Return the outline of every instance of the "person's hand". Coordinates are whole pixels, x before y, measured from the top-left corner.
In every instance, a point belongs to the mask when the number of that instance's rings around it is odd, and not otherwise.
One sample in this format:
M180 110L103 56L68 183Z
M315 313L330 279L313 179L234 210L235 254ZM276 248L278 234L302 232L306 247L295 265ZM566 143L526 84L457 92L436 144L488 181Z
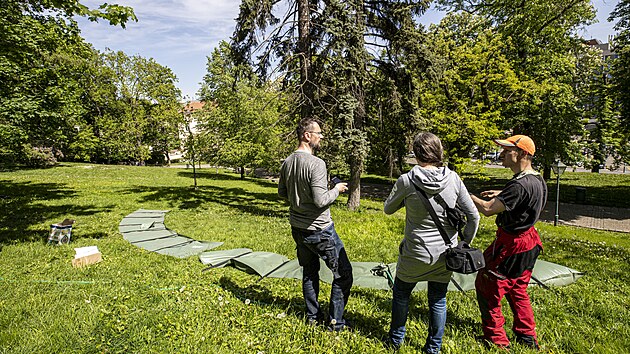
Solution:
M348 190L347 186L347 183L345 182L340 182L342 183L338 183L334 186L340 191L338 192L342 193Z
M483 197L492 198L493 198L497 196L502 191L498 190L487 190L489 191L484 191L479 194Z

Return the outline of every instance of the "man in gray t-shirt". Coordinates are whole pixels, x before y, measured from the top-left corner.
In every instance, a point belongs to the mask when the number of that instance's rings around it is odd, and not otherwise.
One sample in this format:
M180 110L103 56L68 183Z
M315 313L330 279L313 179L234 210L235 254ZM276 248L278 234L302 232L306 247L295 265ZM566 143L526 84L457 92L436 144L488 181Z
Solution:
M343 244L335 230L329 207L341 193L347 190L346 182L337 183L332 190L328 190L326 163L312 153L318 149L323 135L317 121L313 119L303 119L298 125L296 131L299 144L297 150L286 159L281 167L278 194L290 203L290 223L293 237L296 243L298 260L303 269L303 280L302 285L307 311L307 323L315 325L326 323L331 330L340 331L349 325L343 317L344 308L348 300L352 283L352 269ZM320 257L334 274L328 315L324 315L318 304Z

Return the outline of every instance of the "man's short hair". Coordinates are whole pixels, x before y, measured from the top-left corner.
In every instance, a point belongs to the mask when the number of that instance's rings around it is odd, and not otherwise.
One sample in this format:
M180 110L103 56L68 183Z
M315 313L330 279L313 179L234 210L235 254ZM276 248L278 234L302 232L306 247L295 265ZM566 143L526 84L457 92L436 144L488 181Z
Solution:
M314 118L304 118L299 121L299 122L296 129L296 135L299 142L302 138L305 132L309 131L315 123L319 124L318 120Z
M415 136L413 144L413 150L416 158L419 162L433 164L437 166L441 166L443 161L443 148L440 139L435 135L429 132L420 132Z

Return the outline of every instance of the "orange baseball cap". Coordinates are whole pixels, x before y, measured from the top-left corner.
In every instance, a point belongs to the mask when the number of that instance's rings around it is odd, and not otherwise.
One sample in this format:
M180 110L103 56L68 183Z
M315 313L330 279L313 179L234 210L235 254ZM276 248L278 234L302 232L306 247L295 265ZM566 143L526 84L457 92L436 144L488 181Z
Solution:
M503 140L499 139L493 140L497 145L505 147L516 147L524 151L533 156L536 150L534 142L531 138L525 135L515 135Z

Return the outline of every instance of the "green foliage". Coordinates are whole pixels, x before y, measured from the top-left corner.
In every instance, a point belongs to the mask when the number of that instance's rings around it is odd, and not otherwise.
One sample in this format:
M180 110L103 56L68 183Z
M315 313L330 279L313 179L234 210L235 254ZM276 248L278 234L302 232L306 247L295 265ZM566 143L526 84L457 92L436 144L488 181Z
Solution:
M620 0L610 15L609 20L616 20L615 29L620 32L614 41L614 51L618 56L612 63L612 93L615 100L619 105L619 122L617 134L619 145L619 155L618 159L625 162L626 164L630 163L630 3L626 0Z
M58 159L56 158L64 156L60 152L48 147L30 147L26 152L26 165L33 167L49 167L53 166L57 163Z
M170 69L159 64L152 58L148 59L138 56L129 56L122 52L107 51L103 53L94 53L85 64L86 69L80 84L85 93L83 103L87 111L82 122L74 127L80 132L75 135L69 153L74 159L88 161L127 162L143 162L151 159L155 162L162 163L169 152L179 147L179 128L183 124L179 102L180 92L175 85L177 78Z
M93 131L89 125L83 129L79 128L80 129L76 134L73 142L69 144L68 148L69 154L71 154L76 160L81 161L88 162L96 155L99 144L99 139L94 135Z
M503 112L509 104L510 98L518 88L519 83L512 66L504 54L507 44L497 36L487 20L479 17L463 13L445 17L439 25L430 28L427 42L434 57L429 73L421 83L420 108L419 114L424 122L424 129L432 130L442 139L449 165L456 168L461 168L464 161L472 155L476 148L481 148L483 152L490 148L491 140L499 135L499 124L504 119Z
M248 247L258 251L272 251L295 259L294 243L291 239L287 205L277 197L275 183L249 178L243 181L235 174L201 172L197 191L190 188L192 175L189 169L78 164L65 164L51 169L0 171L0 240L2 247L0 254L0 351L8 353L96 352L269 353L391 353L382 345L390 324L391 292L353 287L346 313L357 330L338 334L304 325L304 305L299 281L288 279L262 279L229 267L202 272L205 267L196 258L178 259L142 250L123 240L117 229L122 218L139 208L172 210L166 216L166 225L179 233L201 240L226 242L220 249ZM630 311L627 305L630 242L625 234L538 223L545 250L540 258L588 272L573 285L550 289L530 288L540 343L549 353L623 353L630 349ZM405 222L404 210L387 217L382 211L382 199L363 198L361 209L352 213L338 203L331 209L337 228L352 261L395 261ZM501 352L487 349L474 338L481 333L479 314L473 292L461 293L449 292L444 354ZM420 352L426 337L428 323L426 291L412 294L407 340L400 353ZM50 225L67 217L76 220L71 245L49 247L45 242ZM103 255L103 262L83 268L72 268L73 247L98 246ZM482 218L480 231L473 244L483 248L492 241L496 229L492 218ZM614 175L581 174L575 178L595 176L602 192L620 185L623 179L608 180ZM322 283L320 297L325 307L331 285ZM504 303L508 334L512 323L508 303ZM533 353L519 345L512 345L512 353ZM385 179L374 177L364 180L374 184ZM626 189L615 189L628 200Z
M18 127L11 124L0 124L0 159L8 163L14 163L23 159L28 138L24 131Z
M292 148L295 143L292 138L286 143L281 135L293 125L287 121L289 116L286 100L272 83L260 84L249 66L234 64L230 46L225 42L221 42L219 46L208 59L207 70L199 95L203 101L210 102L202 112L197 113L195 118L199 123L198 128L200 132L198 143L202 159L226 166L255 168L262 167L273 170L277 169L289 143Z
M26 145L63 150L68 144L68 133L80 119L83 112L80 102L80 91L76 89L82 58L89 55L91 49L83 41L74 22L59 16L36 16L21 12L19 4L11 1L0 7L0 73L0 77L3 84L0 90L0 122L15 136L3 144L3 150L17 162L25 162L29 160L28 154L30 150Z
M87 6L81 4L79 0L8 0L9 3L19 6L20 10L31 14L48 13L56 13L68 17L76 15L86 17L91 21L97 21L101 19L107 20L112 25L120 25L123 29L128 21L137 21L134 11L131 7L105 3L98 6L98 9L91 9Z
M594 19L594 11L590 2L585 0L573 1L568 3L545 0L521 2L503 1L486 2L476 1L443 0L438 3L445 9L463 10L481 16L490 26L490 35L495 37L487 43L495 43L495 49L490 52L492 57L504 58L504 70L499 71L500 76L508 69L511 75L498 78L509 84L506 91L501 92L498 98L502 100L500 110L496 110L491 119L498 123L498 128L517 134L529 134L537 143L537 160L548 173L550 164L557 158L563 158L573 154L571 143L573 137L582 134L584 128L578 109L580 98L574 87L580 76L586 74L578 69L576 59L582 51L580 41L575 34L576 29Z
M120 162L125 161L146 161L150 156L150 152L163 156L179 145L178 130L180 119L178 99L180 94L175 86L176 78L172 71L149 59L110 52L100 54L84 41L72 16L85 16L91 20L106 19L110 24L124 26L129 20L137 20L131 7L103 3L98 9L91 9L75 0L40 1L36 0L8 0L0 5L0 79L3 84L0 88L0 123L3 138L0 144L0 154L5 162L45 166L61 156L71 160Z

